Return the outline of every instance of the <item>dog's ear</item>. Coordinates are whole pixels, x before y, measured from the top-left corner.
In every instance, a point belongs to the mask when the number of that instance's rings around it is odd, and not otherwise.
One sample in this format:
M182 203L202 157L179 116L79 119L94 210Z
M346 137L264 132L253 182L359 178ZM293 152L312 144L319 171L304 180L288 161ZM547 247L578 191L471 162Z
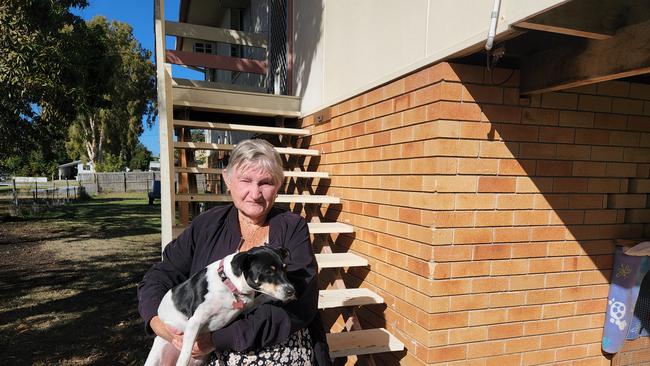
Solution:
M277 248L276 251L280 256L282 258L283 262L288 258L289 258L290 252L284 247L279 247L281 248Z
M250 267L250 255L246 252L241 253L237 253L231 261L231 268L235 276L241 276L242 273Z

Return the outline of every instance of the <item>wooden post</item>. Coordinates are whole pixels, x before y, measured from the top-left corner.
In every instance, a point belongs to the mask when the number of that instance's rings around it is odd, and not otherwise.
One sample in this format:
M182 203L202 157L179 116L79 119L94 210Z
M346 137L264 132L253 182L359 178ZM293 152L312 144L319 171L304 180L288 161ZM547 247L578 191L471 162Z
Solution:
M66 180L66 199L69 200L69 182L67 177Z
M18 206L18 194L17 190L16 183L15 179L13 179L13 193L14 203L17 208Z
M124 191L126 194L127 190L127 176L125 171L123 174Z
M36 179L35 184L35 201L39 200L38 199L38 182Z

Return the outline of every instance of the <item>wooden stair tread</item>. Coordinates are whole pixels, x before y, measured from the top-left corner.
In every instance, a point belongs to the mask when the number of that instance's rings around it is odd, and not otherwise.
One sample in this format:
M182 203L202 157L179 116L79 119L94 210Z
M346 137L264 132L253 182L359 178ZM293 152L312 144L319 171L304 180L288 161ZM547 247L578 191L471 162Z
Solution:
M315 255L319 268L332 268L355 267L360 267L368 265L368 261L364 258L353 253L320 253Z
M284 176L287 178L329 178L329 173L325 172L305 171L293 170L295 171L284 171ZM177 173L184 173L207 174L221 174L224 169L218 168L210 168L188 167L180 167L176 166L173 170Z
M235 145L233 144L219 144L215 143L195 142L174 142L173 144L174 148L179 149L189 149L210 150L214 150L229 151L234 149ZM303 149L287 147L276 147L275 150L280 154L292 155L311 156L319 156L321 151L312 149Z
M350 288L346 289L336 289L320 290L319 295L318 308L321 309L349 306L357 306L375 304L380 304L384 303L384 299L373 291L366 288Z
M329 233L354 232L354 229L351 225L339 223L307 223L311 234ZM174 226L172 229L172 235L174 239L186 228L183 226ZM367 265L367 263L363 265Z
M351 225L343 223L335 222L329 223L309 223L309 229L311 234L336 233L353 233L354 229Z
M403 343L384 328L378 328L374 329L368 329L338 333L331 333L327 334L327 340L330 350L330 356L333 358L376 353L402 351L404 347Z
M180 120L174 120L173 122L175 127L187 127L201 129L217 130L240 131L281 135L306 136L310 134L309 129L288 128L240 124L222 123L198 121Z
M331 196L321 195L305 195L279 194L274 202L279 203L296 203L319 204L340 204L340 198ZM176 194L176 202L231 202L233 198L228 194Z
M296 117L301 117L300 106L300 97L287 96L234 90L230 90L202 87L181 85L177 82L176 85L172 85L172 98L174 107L183 108L192 108L198 110L232 113L243 115L273 116Z

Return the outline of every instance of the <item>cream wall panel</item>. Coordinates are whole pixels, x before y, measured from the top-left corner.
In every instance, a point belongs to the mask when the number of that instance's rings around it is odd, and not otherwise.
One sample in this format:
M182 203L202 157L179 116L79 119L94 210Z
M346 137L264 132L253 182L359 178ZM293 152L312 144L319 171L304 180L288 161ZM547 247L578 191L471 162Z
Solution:
M302 114L308 114L348 98L428 64L442 60L450 55L472 47L479 49L486 40L493 0L404 0L400 1L380 0L316 0L312 1L294 1L294 39L296 58L295 76L296 94L302 97ZM511 24L566 1L560 0L502 0L497 36L508 31Z

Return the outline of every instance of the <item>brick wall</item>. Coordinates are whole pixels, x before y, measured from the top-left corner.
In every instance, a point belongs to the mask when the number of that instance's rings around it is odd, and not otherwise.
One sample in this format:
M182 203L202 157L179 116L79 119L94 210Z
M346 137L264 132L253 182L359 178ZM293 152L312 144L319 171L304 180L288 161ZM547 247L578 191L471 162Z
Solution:
M335 251L352 251L369 259L369 269L353 269L347 272L346 282L375 290L386 299L386 307L371 307L360 311L361 322L369 327L384 326L405 343L406 353L380 355L380 364L427 365L610 365L610 361L601 354L600 341L615 239L648 236L650 179L650 86L616 81L520 99L518 71L439 63L331 107L331 120L315 126L313 115L302 119L302 126L311 128L313 135L306 145L325 152L316 167L333 175L326 192L343 198L340 211L333 207L321 214L355 226L356 234L342 234L332 239Z

